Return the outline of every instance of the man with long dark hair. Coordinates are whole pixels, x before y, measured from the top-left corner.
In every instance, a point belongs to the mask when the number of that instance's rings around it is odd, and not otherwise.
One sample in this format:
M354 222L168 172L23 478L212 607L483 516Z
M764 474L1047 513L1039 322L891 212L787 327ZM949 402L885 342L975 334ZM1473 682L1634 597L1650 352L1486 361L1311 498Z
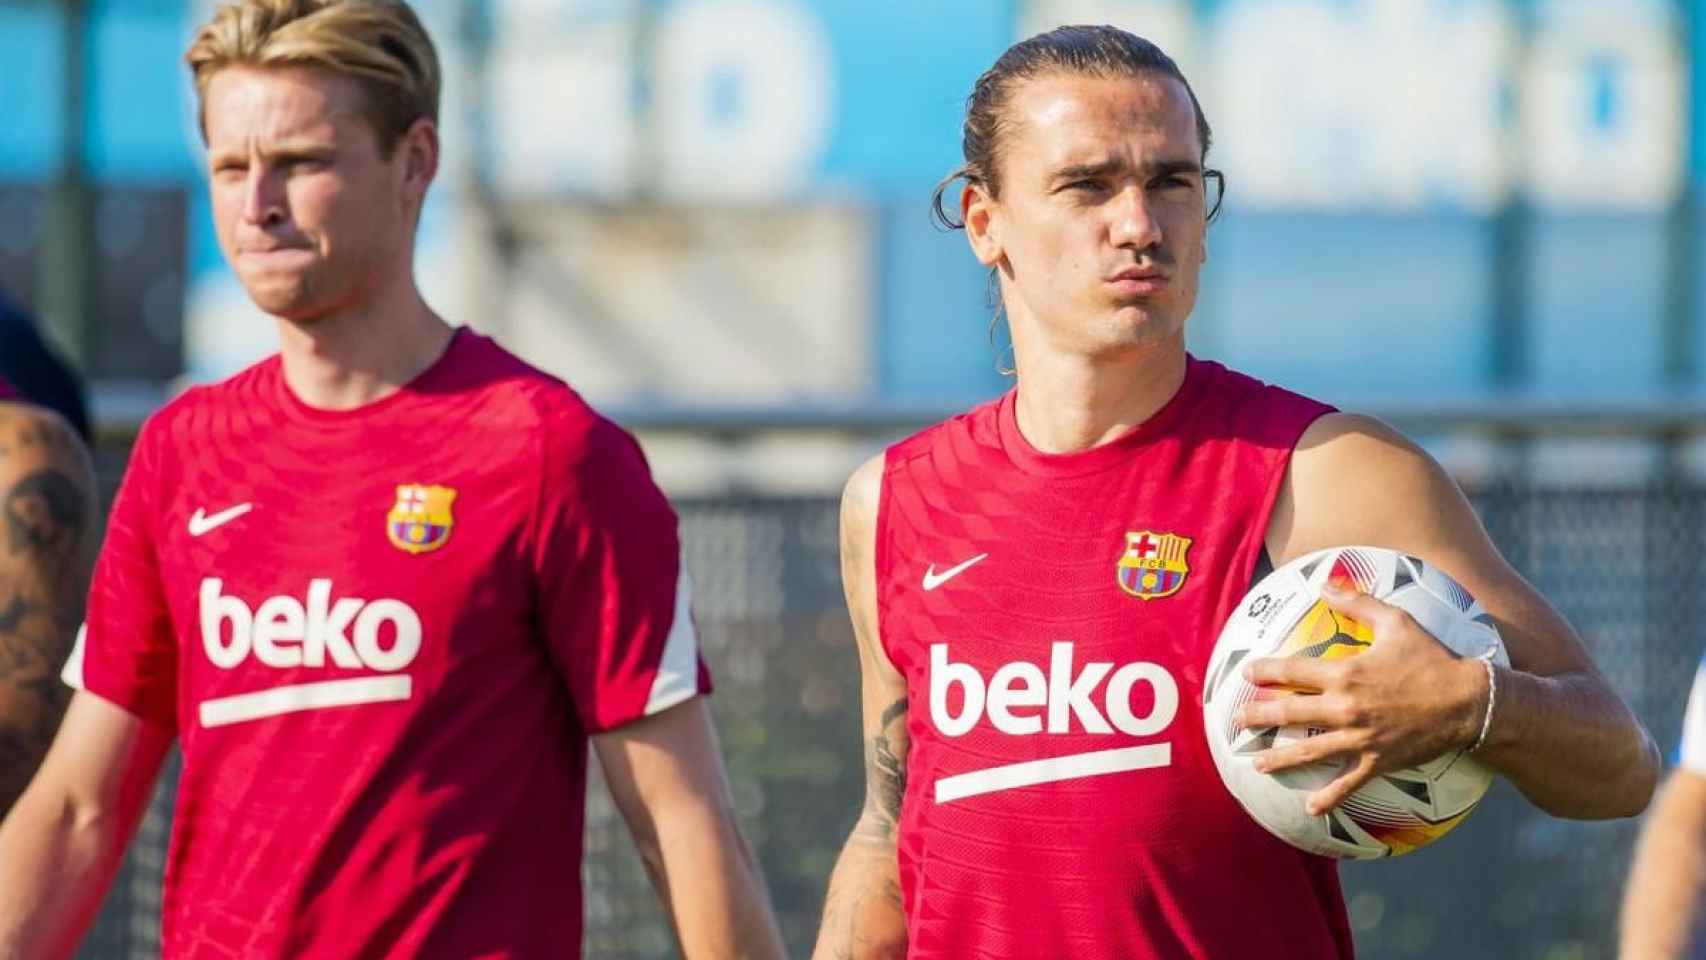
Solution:
M843 576L860 652L868 786L864 808L831 878L818 957L1070 957L1080 960L1199 957L1346 957L1353 948L1334 863L1286 846L1247 816L1218 780L1201 727L1201 677L1221 625L1261 571L1331 545L1372 544L1416 555L1460 580L1497 620L1512 667L1457 657L1399 610L1351 589L1325 591L1333 607L1371 626L1378 642L1354 659L1263 659L1247 668L1254 682L1318 693L1253 701L1239 716L1246 728L1307 725L1321 734L1256 755L1266 772L1329 761L1343 770L1307 801L1322 816L1373 776L1468 747L1548 812L1581 818L1632 816L1648 802L1658 765L1651 739L1593 666L1574 630L1498 555L1458 487L1428 455L1385 425L1261 383L1185 351L1213 209L1210 124L1177 65L1153 44L1111 27L1065 27L1014 45L977 81L964 119L962 184L950 218L997 280L1013 344L1017 386L1003 397L897 444L856 471L842 499Z

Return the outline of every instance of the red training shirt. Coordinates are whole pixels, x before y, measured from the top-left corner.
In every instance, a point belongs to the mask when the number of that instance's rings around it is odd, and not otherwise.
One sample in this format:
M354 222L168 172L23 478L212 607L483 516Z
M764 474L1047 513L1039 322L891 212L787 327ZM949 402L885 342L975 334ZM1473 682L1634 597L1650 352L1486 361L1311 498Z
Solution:
M1051 455L1033 449L1016 428L1014 392L894 446L886 454L876 544L879 632L888 656L907 682L910 749L898 841L899 870L913 960L1036 957L1112 960L1251 957L1348 958L1353 949L1334 862L1290 848L1253 821L1223 787L1207 747L1200 710L1203 674L1219 631L1251 583L1294 443L1326 406L1192 358L1180 391L1151 419L1107 444L1077 454Z
M470 331L457 331L441 360L398 392L351 412L310 409L289 391L276 356L216 386L192 389L147 421L116 501L91 591L86 637L66 670L74 684L178 735L184 754L162 904L165 957L578 957L582 926L580 876L588 734L610 730L710 690L690 613L675 519L633 439L590 409L572 390Z

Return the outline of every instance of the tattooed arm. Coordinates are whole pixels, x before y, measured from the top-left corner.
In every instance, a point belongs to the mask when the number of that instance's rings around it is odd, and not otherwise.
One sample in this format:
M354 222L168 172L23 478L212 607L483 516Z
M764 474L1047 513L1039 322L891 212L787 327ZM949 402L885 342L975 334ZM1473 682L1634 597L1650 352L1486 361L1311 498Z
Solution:
M70 698L58 675L82 617L95 545L95 483L89 457L72 429L55 414L26 404L0 402L0 820L20 795L45 755Z
M861 466L849 481L841 505L841 541L843 580L860 659L863 726L867 786L863 809L831 875L820 935L813 956L817 960L873 960L905 957L907 938L898 877L896 834L905 785L909 738L906 725L907 693L905 682L886 657L878 635L874 555L876 515L884 460L880 455Z
M51 734L52 743L33 778L0 824L0 959L69 957L94 917L151 794L174 732L84 690L73 695L56 735L52 733L59 709L58 667L82 614L93 538L93 490L87 458L68 439L62 424L41 414L0 404L0 605L17 613L0 637L5 672L0 677L0 735L28 745L27 765L33 766ZM8 783L28 777L15 758L2 758ZM44 698L53 699L51 714L45 713ZM143 509L133 496L131 513Z

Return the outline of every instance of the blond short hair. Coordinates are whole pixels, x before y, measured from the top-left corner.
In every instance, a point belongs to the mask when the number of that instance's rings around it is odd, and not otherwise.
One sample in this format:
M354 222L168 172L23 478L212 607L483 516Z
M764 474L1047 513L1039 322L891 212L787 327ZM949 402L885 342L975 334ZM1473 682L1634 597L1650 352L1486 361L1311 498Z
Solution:
M365 114L377 137L381 153L388 158L405 132L420 118L437 122L441 89L441 67L431 37L405 0L239 0L221 7L198 31L185 56L197 89L198 113L205 138L205 101L208 87L215 73L230 66L319 68L355 80L365 91L367 103Z

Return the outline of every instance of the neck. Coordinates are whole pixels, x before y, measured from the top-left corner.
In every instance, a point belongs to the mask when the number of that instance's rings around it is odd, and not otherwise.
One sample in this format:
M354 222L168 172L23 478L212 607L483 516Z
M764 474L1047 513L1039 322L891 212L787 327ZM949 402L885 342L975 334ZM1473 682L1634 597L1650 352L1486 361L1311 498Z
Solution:
M1015 347L1019 386L1015 414L1020 433L1035 449L1047 453L1069 453L1087 450L1117 438L1155 415L1178 392L1185 378L1186 356L1182 335L1133 347L1109 356L1093 356L1057 350L1025 351Z
M389 396L432 365L444 353L454 331L431 310L411 283L401 296L379 298L364 308L334 312L305 323L278 318L284 379L294 394L309 406L329 410L350 410Z

